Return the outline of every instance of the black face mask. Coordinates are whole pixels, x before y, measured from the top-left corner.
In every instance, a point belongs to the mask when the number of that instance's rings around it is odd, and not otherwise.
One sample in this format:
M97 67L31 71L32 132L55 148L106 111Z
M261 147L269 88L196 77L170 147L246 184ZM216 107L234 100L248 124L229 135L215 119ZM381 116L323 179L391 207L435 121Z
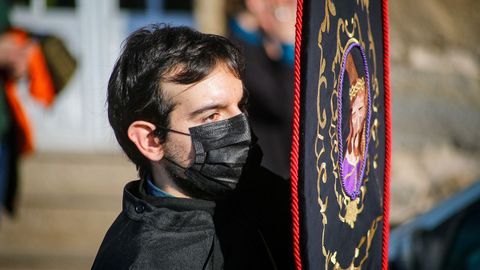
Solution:
M173 130L168 130L177 133L187 135L191 137L195 155L192 165L187 168L183 168L175 162L167 158L166 159L180 169L185 176L185 179L177 179L176 183L183 189L189 193L194 197L203 199L214 200L223 198L231 191L235 189L239 181L250 150L251 140L251 133L247 118L244 114L240 114L229 119L189 128L190 134L180 132Z

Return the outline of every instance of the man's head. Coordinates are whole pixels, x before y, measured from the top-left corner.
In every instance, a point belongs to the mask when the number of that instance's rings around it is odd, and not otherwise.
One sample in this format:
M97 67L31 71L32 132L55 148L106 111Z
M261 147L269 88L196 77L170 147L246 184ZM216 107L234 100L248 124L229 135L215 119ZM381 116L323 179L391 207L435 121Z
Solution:
M189 136L168 132L168 128L189 134L188 128L209 122L227 119L240 113L239 106L243 98L243 85L241 81L244 65L239 50L226 39L220 36L205 34L183 27L172 27L161 25L152 25L132 33L125 42L122 53L115 65L109 81L108 90L108 116L118 142L131 160L137 165L141 178L150 172L152 162L160 162L166 157L185 167L192 161L191 142Z

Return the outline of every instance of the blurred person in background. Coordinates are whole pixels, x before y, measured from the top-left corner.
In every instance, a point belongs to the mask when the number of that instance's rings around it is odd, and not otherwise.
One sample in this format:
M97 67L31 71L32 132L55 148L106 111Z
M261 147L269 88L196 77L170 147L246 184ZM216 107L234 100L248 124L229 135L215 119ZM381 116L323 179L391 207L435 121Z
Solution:
M245 56L246 68L244 83L249 92L249 116L254 130L259 138L259 143L262 149L264 156L262 164L276 173L284 177L289 176L293 110L293 73L296 0L243 0L241 1L229 1L227 5L229 17L229 38L241 48Z
M16 129L14 117L11 106L11 99L9 99L7 90L11 85L13 81L26 75L28 64L28 56L32 45L28 42L20 45L9 32L11 28L8 15L10 8L9 3L4 0L0 0L0 202L1 206L5 208L12 214L17 182L17 165L18 153L15 130Z
M246 93L242 80L244 65L240 51L227 38L202 33L183 27L171 27L163 25L152 25L135 31L127 38L121 54L114 67L109 81L107 99L109 120L119 144L138 169L140 180L130 182L125 186L122 211L106 234L91 269L293 269L290 202L288 182L260 166L261 153L251 130L245 110Z
M28 79L29 95L42 105L47 107L52 105L56 95L64 88L76 69L76 61L59 38L51 35L35 34L11 25L9 20L10 0L0 0L0 205L7 210L10 215L14 213L17 190L19 157L33 152L35 147L34 142L33 128L24 109L17 90L17 80L22 79Z

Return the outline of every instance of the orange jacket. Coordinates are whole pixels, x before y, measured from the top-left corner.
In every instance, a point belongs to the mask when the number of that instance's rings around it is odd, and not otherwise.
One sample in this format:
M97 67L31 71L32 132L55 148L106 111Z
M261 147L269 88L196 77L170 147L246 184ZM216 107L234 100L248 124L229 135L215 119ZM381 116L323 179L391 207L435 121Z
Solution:
M55 91L53 82L49 72L47 64L40 46L39 44L34 44L29 52L28 61L28 73L30 81L30 95L45 106L51 105L55 96ZM6 98L12 112L12 118L18 128L18 140L20 144L20 150L21 154L26 154L32 152L34 149L34 144L32 127L24 110L20 99L18 98L17 93L16 80L10 79L5 82ZM19 45L24 45L30 42L30 38L26 32L18 29L13 29L6 33L6 35L11 35Z

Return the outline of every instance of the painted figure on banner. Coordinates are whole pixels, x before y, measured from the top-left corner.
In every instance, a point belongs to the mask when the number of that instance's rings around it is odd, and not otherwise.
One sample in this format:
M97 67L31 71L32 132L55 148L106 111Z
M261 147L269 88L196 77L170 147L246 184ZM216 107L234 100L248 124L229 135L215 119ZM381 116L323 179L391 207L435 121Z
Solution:
M348 54L346 61L346 68L345 68L350 84L350 88L348 92L350 104L348 127L349 131L346 141L346 145L344 157L342 164L343 180L345 191L350 197L356 197L357 195L362 175L363 166L365 155L366 138L365 133L365 126L367 117L368 101L366 83L364 77L360 77L357 71L352 54Z

